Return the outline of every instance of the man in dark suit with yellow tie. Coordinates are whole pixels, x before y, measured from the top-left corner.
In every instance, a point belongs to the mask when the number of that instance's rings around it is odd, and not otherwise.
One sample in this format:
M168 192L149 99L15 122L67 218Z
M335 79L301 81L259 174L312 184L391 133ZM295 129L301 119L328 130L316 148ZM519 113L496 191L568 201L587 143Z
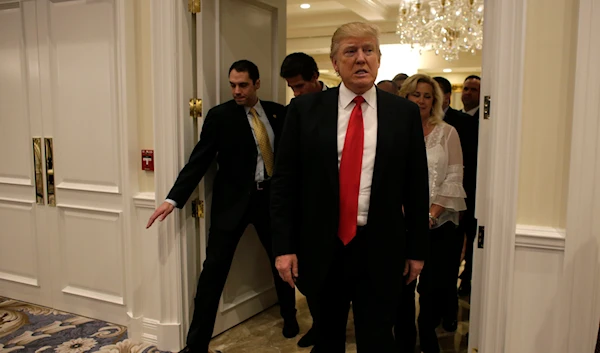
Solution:
M280 306L280 313L284 320L283 335L288 338L296 336L299 331L296 315L294 289L282 281L273 265L271 228L269 210L270 180L273 174L274 156L284 118L284 107L277 103L258 100L257 91L260 87L259 71L255 64L247 60L234 62L229 71L229 78L233 99L211 109L206 116L199 141L195 147L187 164L181 171L165 202L154 212L148 223L147 228L158 218L162 221L175 207L182 208L216 157L219 168L214 181L211 214L211 223L205 260L197 288L194 314L187 338L187 347L181 352L207 352L214 327L220 297L223 290L238 242L249 224L253 224L270 259Z

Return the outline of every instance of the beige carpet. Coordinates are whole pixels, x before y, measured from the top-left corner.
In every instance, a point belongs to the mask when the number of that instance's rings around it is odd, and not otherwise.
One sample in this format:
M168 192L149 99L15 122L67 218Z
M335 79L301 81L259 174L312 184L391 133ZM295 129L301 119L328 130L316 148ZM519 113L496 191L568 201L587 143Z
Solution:
M274 307L258 315L214 338L211 343L210 348L217 350L221 350L225 353L281 353L310 352L311 348L299 348L296 343L300 338L311 326L312 322L305 298L297 291L298 321L300 325L301 333L295 339L285 339L281 333L283 322L279 315L279 306ZM449 333L438 327L438 336L443 353L467 353L467 342L464 336L459 333ZM356 348L352 315L350 314L347 331L347 353L356 353ZM469 315L468 304L466 300L460 300L461 310L458 317L461 321L459 329L466 333ZM459 349L455 350L455 343L458 343Z

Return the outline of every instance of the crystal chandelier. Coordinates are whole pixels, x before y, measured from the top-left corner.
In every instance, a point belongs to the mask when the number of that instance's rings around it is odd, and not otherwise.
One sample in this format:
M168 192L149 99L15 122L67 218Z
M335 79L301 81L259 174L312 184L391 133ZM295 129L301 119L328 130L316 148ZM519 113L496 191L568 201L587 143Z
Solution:
M433 1L423 0L401 0L398 17L397 30L401 44L409 44L414 49L418 49L420 53L424 50L430 50L435 51L436 55L440 55L447 61L457 60L460 51L475 54L476 50L482 50L483 34L483 0L437 0Z

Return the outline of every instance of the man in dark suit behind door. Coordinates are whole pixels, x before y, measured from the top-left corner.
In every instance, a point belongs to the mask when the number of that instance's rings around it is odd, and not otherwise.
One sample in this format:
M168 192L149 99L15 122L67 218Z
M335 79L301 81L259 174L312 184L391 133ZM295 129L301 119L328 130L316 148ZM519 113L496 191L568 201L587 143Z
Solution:
M412 282L419 275L428 247L428 174L424 139L418 106L404 99L377 89L374 84L380 63L379 30L374 25L363 23L350 23L340 27L332 36L331 60L342 81L341 87L296 98L289 104L272 183L271 208L276 266L281 276L292 286L296 285L308 295L319 300L322 324L315 349L319 352L336 353L345 351L346 325L351 301L354 315L358 352L394 352L392 325L402 281Z
M175 207L182 208L216 157L219 168L214 181L211 214L211 224L206 255L196 292L194 316L187 337L187 347L181 352L210 352L208 348L214 327L220 297L224 287L237 245L247 226L252 223L270 259L280 306L280 313L284 320L283 336L290 338L298 335L299 329L296 319L295 291L280 278L274 264L269 207L270 184L273 173L274 156L284 118L284 107L277 103L258 100L257 91L260 87L259 71L255 64L247 60L234 62L229 71L229 80L234 99L212 108L206 116L199 141L195 147L187 164L181 171L165 202L154 213L147 224L149 228L158 217L161 222Z

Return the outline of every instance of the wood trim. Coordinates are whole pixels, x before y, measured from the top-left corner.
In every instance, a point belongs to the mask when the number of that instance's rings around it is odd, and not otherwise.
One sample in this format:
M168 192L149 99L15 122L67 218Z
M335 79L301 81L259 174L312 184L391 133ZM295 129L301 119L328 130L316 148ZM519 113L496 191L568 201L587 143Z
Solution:
M474 263L481 265L481 273L473 276L472 311L478 317L472 317L471 322L476 322L474 335L470 335L469 350L476 349L481 352L497 353L505 351L505 344L509 340L507 326L510 321L508 314L512 289L518 182L522 109L522 102L526 13L526 2L519 0L505 0L491 1L485 2L484 44L481 95L481 108L485 96L491 96L493 102L500 102L491 105L491 117L487 120L480 116L478 176L478 187L476 215L480 226L485 226L485 248L481 250L476 249Z
M180 28L179 17L183 5L183 1L149 1L151 16L151 40L152 50L151 55L152 63L151 67L153 78L152 94L155 161L155 189L156 203L160 204L166 197L180 170L179 131L180 105L188 101L180 97L179 78L179 62L180 44L178 40ZM161 291L157 294L161 304L159 321L159 327L168 326L169 330L157 330L157 345L161 350L176 351L182 348L184 334L181 323L183 314L182 287L181 233L185 234L185 230L180 230L181 218L174 215L155 225L158 235L156 240L159 244L158 273Z
M600 299L598 255L600 244L600 220L597 216L600 211L600 189L597 184L600 179L600 144L598 140L600 133L600 104L598 100L600 93L600 68L597 64L597 59L600 55L600 7L597 0L579 0L578 36L574 91L573 116L567 213L567 230L569 235L566 240L566 246L564 266L565 294L565 317L564 326L567 330L567 352L593 352L596 343L600 313Z
M523 225L517 225L516 230L515 246L523 248L543 249L548 250L565 251L565 243L566 231L563 229L558 229L550 227Z

